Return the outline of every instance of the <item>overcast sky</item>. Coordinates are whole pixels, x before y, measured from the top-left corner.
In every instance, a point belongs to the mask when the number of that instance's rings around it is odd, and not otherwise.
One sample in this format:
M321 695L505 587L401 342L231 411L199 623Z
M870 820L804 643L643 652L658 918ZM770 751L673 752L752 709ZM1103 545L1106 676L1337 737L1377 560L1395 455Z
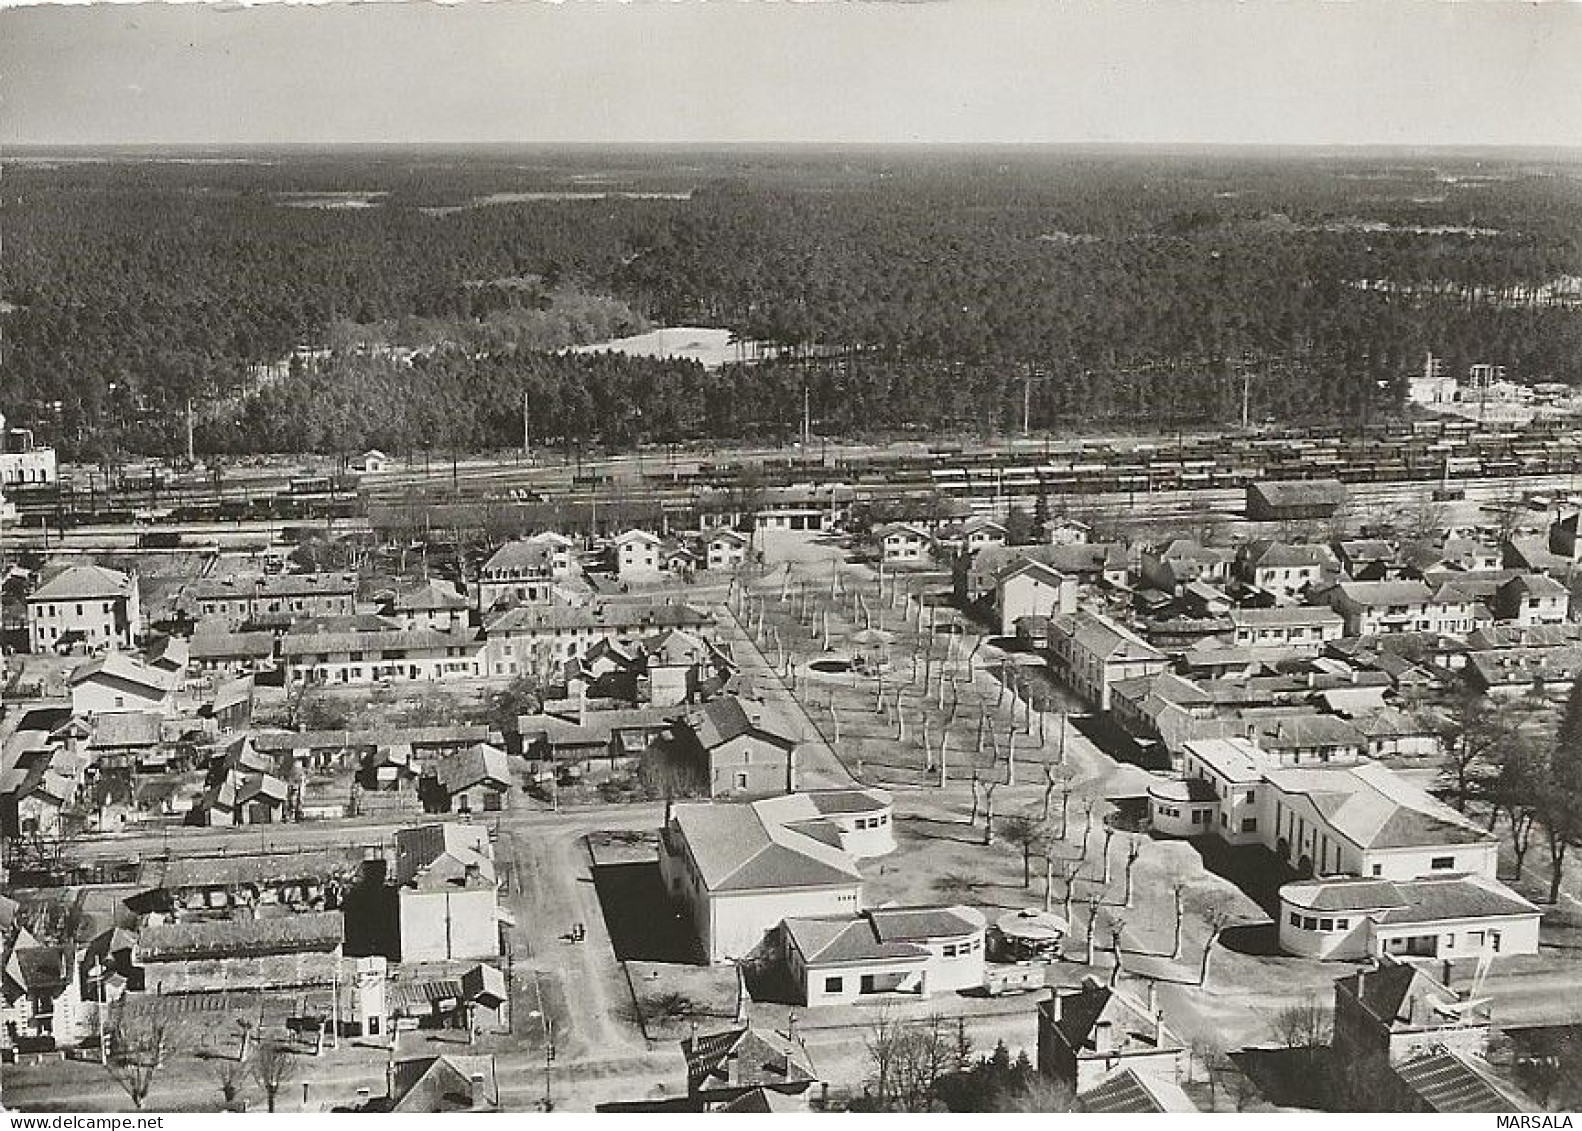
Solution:
M645 0L623 3L476 0L452 5L412 2L299 6L107 5L12 8L0 14L0 141L15 143L424 142L1064 142L1582 145L1582 4L1464 0L1153 0L936 0L928 3Z

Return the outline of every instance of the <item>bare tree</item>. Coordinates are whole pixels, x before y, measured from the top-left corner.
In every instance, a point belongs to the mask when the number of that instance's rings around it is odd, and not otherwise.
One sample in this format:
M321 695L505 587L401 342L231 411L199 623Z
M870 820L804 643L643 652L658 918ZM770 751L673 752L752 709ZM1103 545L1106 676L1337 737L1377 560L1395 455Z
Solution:
M212 1062L211 1070L220 1091L225 1111L234 1111L247 1081L247 1067L242 1061L221 1058Z
M1274 1014L1272 1024L1276 1037L1287 1049L1310 1049L1329 1044L1332 1025L1332 1012L1317 995L1311 995L1301 1001L1285 1005Z
M279 1042L269 1041L256 1046L251 1063L251 1075L265 1095L268 1113L275 1113L278 1094L295 1073L296 1066L291 1051Z
M1128 838L1123 873L1124 883L1122 904L1129 907L1132 900L1132 890L1134 867L1142 852L1142 836L1132 836Z
M1023 867L1023 888L1029 888L1031 884L1031 861L1035 849L1043 839L1044 831L1038 823L1030 817L1022 815L1012 815L1001 822L1001 834L1005 840L1021 850Z
M993 793L1000 783L992 780L983 784L984 802L984 823L983 844L987 846L993 844L994 803Z
M135 1109L141 1110L158 1076L168 1064L178 1047L180 1032L176 1025L157 1013L143 1012L128 1018L123 1004L110 1033L110 1055L105 1066L112 1078L129 1096Z

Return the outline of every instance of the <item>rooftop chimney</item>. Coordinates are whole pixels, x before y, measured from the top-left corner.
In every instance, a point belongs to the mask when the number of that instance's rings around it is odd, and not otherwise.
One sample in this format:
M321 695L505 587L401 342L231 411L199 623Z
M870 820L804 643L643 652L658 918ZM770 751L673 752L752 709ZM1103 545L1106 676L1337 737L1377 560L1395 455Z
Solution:
M1094 1051L1097 1055L1108 1056L1114 1052L1113 1024L1107 1020L1100 1020L1095 1023L1093 1030L1093 1039Z
M1165 1037L1164 1015L1162 1010L1155 1010L1153 1014L1154 1021L1153 1036L1153 1042L1156 1049L1164 1047Z
M485 1075L480 1072L472 1072L469 1082L470 1086L469 1092L470 1106L477 1108L487 1106L488 1098L485 1088Z

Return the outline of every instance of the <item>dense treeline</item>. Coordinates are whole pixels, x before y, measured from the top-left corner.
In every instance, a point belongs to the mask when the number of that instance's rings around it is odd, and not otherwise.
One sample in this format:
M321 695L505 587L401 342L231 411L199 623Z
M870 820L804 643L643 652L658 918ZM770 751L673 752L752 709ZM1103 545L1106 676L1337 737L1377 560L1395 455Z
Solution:
M1573 166L1367 159L1030 153L641 154L275 155L264 165L140 162L13 165L3 187L9 232L0 276L6 346L0 408L68 446L108 442L168 450L180 434L173 413L190 396L205 406L204 443L226 450L499 445L520 441L523 393L539 441L764 436L796 427L805 386L822 432L1019 425L1028 378L1034 427L1086 421L1225 422L1240 414L1242 370L1251 372L1256 417L1345 418L1389 409L1428 349L1445 357L1452 373L1491 360L1521 379L1582 382L1582 308L1541 304L1534 289L1582 271L1582 185ZM707 374L688 364L551 355L547 349L646 323L718 325L816 357ZM350 348L272 381L257 374L296 347L389 342L428 347L413 363ZM559 199L589 186L662 196ZM491 193L520 193L527 199L466 208Z

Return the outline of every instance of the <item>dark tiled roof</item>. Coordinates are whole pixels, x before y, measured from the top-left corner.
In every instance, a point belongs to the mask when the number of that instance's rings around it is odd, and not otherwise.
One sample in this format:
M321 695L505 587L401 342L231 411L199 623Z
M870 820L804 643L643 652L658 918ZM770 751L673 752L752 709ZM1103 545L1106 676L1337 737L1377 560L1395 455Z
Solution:
M744 1027L685 1039L681 1043L687 1066L689 1091L695 1092L810 1082L817 1078L803 1048L778 1033Z
M1502 1090L1485 1071L1473 1065L1467 1058L1443 1049L1437 1049L1393 1066L1401 1081L1434 1112L1467 1114L1508 1113L1522 1110L1522 1105Z
M474 1102L473 1076L481 1076L479 1098L485 1111L498 1106L498 1091L494 1057L448 1054L396 1062L393 1078L393 1093L389 1098L389 1110L404 1113L436 1113L456 1111L481 1110Z
M345 924L339 911L295 914L263 919L241 919L154 925L144 929L139 936L137 948L140 961L168 961L332 951L342 944Z

